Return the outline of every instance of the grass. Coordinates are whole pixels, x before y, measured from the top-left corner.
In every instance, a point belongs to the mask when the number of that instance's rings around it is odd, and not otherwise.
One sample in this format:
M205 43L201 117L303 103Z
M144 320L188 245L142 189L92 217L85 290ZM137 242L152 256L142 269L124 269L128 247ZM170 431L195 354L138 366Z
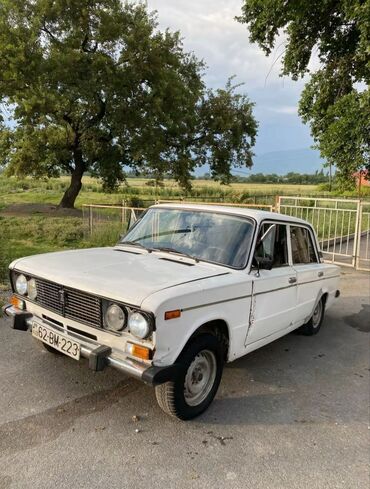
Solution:
M104 192L100 181L88 176L83 178L83 188L76 201L76 207L80 208L84 204L98 203L121 204L123 200L131 204L136 204L153 202L158 199L199 199L207 201L251 202L274 204L274 195L297 195L306 196L325 195L317 185L267 184L233 183L229 185L222 185L218 182L207 180L194 180L192 184L193 190L186 196L177 183L171 180L165 180L163 187L148 186L149 180L144 178L131 178L127 180L127 184L123 184L113 193ZM58 204L62 195L69 183L69 177L54 178L47 180L37 180L29 178L18 180L14 178L7 178L0 175L0 210L10 204L32 204L37 203ZM349 193L348 196L356 197L355 193Z
M84 177L82 190L76 201L76 207L80 207L84 204L99 203L121 204L123 200L130 200L135 199L139 200L174 199L183 197L196 199L242 201L249 198L259 198L267 196L273 204L273 196L281 194L288 195L313 195L319 192L316 185L283 185L234 183L226 186L219 183L205 180L194 180L192 193L186 195L174 181L166 180L163 187L147 186L148 179L134 178L128 180L127 185L121 185L115 193L104 193L101 183L97 179L89 177ZM10 204L45 203L57 205L69 182L69 177L53 178L47 181L42 180L26 179L19 180L0 176L0 209Z

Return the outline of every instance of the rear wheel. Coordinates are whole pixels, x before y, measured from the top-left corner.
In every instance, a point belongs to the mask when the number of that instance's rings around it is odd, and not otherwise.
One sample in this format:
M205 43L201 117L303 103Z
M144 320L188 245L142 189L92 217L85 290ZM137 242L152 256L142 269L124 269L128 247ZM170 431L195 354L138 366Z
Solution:
M196 338L188 345L180 356L178 360L180 367L178 374L174 380L160 385L155 388L156 397L159 405L163 411L172 416L184 420L190 419L199 415L206 410L212 401L217 391L221 379L223 367L223 347L219 340L214 336L210 334L204 334Z
M321 327L323 321L325 308L325 303L324 298L321 298L314 310L312 316L308 322L301 327L298 331L302 334L307 336L311 336L317 334Z

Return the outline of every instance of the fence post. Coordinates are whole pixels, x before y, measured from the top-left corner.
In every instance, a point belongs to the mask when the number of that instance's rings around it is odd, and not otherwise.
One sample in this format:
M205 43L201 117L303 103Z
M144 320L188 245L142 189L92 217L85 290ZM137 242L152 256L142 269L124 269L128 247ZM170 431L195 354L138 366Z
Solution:
M276 196L275 207L275 212L280 213L281 211L281 196Z
M357 270L360 264L361 244L362 217L362 203L360 199L357 205L357 216L356 223L357 231L355 231L354 246L355 255L354 260L354 266Z
M92 235L93 227L93 214L92 207L93 206L89 205L89 234Z
M127 219L127 207L126 209L127 203L125 199L123 199L122 202L122 212L121 214L122 224L125 223L126 223Z
M122 200L121 215L121 224L123 225L125 218L124 220L125 215L124 217L124 211L125 207L124 204L124 200Z

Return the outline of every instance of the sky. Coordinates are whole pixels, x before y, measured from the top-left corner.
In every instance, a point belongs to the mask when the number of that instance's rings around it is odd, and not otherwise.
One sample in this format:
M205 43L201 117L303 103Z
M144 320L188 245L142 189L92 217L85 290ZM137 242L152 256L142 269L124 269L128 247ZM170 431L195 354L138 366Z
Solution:
M236 75L236 82L246 84L238 90L246 93L255 104L254 114L259 122L259 133L255 150L256 155L274 151L309 148L313 143L308 126L303 125L297 113L298 100L304 84L303 80L295 82L286 77L279 77L281 66L278 58L284 48L283 40L277 41L276 50L267 58L258 46L249 42L247 27L235 21L234 17L241 13L242 0L147 0L149 9L158 11L159 28L164 29L179 30L182 36L185 50L194 52L197 57L204 60L207 66L205 77L206 85L213 88L224 87L229 76Z

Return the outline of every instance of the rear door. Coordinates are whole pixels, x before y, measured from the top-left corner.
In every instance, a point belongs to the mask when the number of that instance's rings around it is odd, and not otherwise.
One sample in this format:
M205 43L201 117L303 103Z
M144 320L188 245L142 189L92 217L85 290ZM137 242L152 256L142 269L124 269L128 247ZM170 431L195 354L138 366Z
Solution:
M292 263L297 275L297 311L298 319L301 323L307 321L312 313L316 302L321 293L322 281L324 277L325 264L321 263L313 233L310 228L302 225L295 224L289 226L289 231L291 243L292 257Z
M255 258L272 258L272 270L253 270L254 277L250 324L246 344L249 345L257 341L265 339L290 327L295 323L296 291L297 274L291 263L289 252L288 228L286 224L272 221L265 221L260 228L255 250Z

